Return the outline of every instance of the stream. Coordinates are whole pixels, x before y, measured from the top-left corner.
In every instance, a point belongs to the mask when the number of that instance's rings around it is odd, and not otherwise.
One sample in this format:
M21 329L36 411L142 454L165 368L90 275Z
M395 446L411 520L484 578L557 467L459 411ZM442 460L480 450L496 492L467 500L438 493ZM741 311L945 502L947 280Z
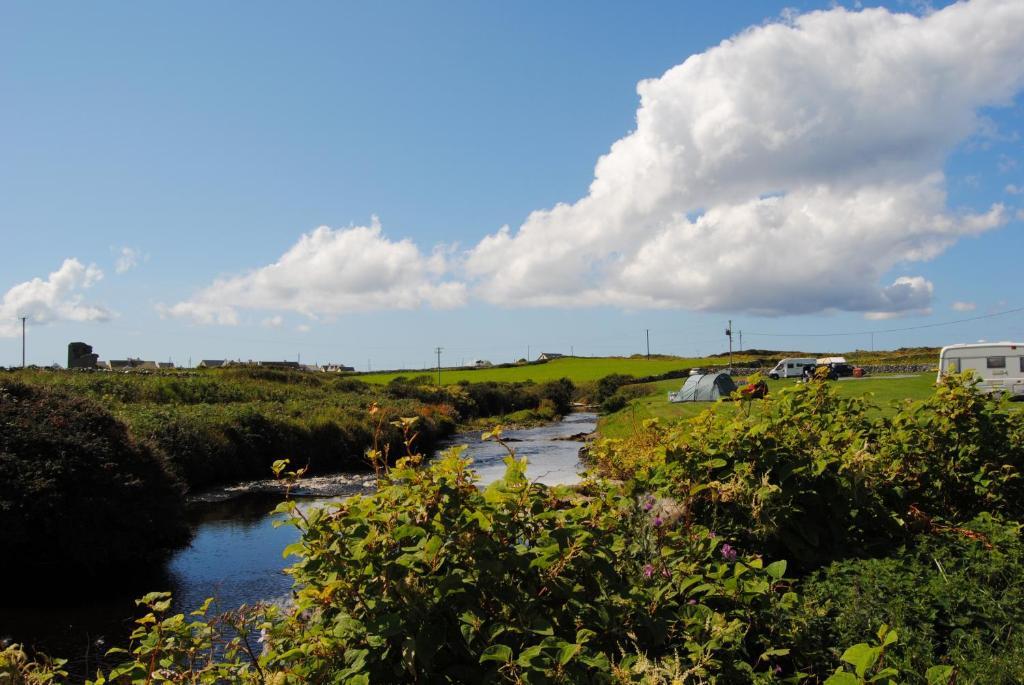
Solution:
M216 597L216 608L223 611L260 601L288 600L292 581L282 570L295 560L282 560L281 551L298 538L295 530L288 526L274 528L274 517L269 513L282 498L270 482L226 489L199 498L190 508L190 521L195 533L190 545L174 554L162 570L112 591L97 592L95 596L59 597L52 606L0 606L0 640L14 640L50 654L70 657L68 665L73 674L95 674L96 659L115 643L125 643L137 612L133 599L152 589L170 589L174 595L175 611L188 613L210 596ZM555 423L532 428L505 431L504 437L517 456L529 459L527 475L533 480L547 484L571 484L580 480L579 441L558 439L595 431L597 416L592 413L574 413ZM355 494L371 492L372 474L341 474L313 479L292 492L306 506L336 501ZM483 486L503 476L506 450L495 442L480 442L480 432L459 434L442 446L465 445Z

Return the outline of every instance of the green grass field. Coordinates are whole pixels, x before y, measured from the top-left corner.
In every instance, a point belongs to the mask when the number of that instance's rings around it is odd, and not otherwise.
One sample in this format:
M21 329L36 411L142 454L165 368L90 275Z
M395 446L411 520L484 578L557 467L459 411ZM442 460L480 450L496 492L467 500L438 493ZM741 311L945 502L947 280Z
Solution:
M532 381L539 382L568 378L574 382L594 381L611 374L620 374L643 377L661 374L671 371L709 365L721 366L728 361L722 358L676 358L654 357L649 360L642 357L628 357L592 358L575 357L557 359L541 364L534 364L503 368L493 368L446 370L442 368L441 381L442 385L454 384L460 381L479 382L495 381L502 382ZM384 384L399 376L412 377L423 375L437 376L435 371L417 370L401 372L358 374L358 379L368 382ZM737 365L751 358L736 354L733 361Z
M652 392L632 402L620 411L601 417L598 429L603 437L623 437L631 434L647 418L676 419L690 418L711 407L718 411L733 411L735 406L732 402L710 403L706 402L670 403L667 399L667 392L681 389L683 378L651 383ZM908 399L923 399L932 393L936 377L933 372L903 378L882 376L838 381L837 385L841 394L849 396L869 397L885 413L892 412L892 402ZM783 379L776 381L768 381L770 394L795 383L796 379Z

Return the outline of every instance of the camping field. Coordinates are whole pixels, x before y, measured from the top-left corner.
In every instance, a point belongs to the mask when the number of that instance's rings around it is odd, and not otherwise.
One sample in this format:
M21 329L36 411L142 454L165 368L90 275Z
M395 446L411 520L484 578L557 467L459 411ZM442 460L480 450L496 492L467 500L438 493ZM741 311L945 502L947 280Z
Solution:
M619 374L643 377L661 374L671 371L709 365L721 366L727 362L726 358L689 358L656 356L649 359L640 356L595 358L589 357L569 357L556 359L545 363L501 367L441 369L441 385L448 385L464 380L471 382L518 382L531 380L537 382L568 378L574 382L594 381L612 374ZM366 382L385 384L399 376L412 377L423 375L437 376L434 370L412 370L408 371L358 374L358 378ZM736 354L733 362L738 365L752 357Z
M629 434L646 419L652 418L671 419L690 418L712 406L719 411L735 411L735 405L730 402L711 403L705 402L691 402L674 404L667 401L667 392L680 390L684 379L673 379L649 384L650 392L632 402L623 409L600 418L598 429L603 437L622 437ZM894 412L894 403L907 399L923 399L932 393L935 381L935 373L931 372L907 377L881 376L858 379L846 379L836 382L842 395L867 397L884 413ZM770 394L795 383L796 379L781 379L777 381L768 380Z

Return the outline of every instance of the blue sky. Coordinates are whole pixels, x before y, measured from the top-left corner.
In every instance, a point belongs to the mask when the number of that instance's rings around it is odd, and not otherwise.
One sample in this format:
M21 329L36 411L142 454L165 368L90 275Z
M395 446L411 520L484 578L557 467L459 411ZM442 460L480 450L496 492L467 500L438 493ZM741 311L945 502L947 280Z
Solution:
M598 201L532 227L530 213L587 199L598 158L637 128L638 85L746 30L832 3L583 3L307 3L46 4L16 1L0 7L0 231L3 241L0 297L7 293L0 365L20 363L19 306L36 315L29 325L28 362L64 362L69 340L86 340L105 359L297 358L383 368L429 365L433 347L444 346L446 364L479 358L504 361L544 351L623 355L642 351L647 328L654 352L694 355L724 350L723 324L731 317L748 347L841 350L870 346L869 334L814 338L757 335L883 330L929 324L1016 308L1024 198L1024 112L1014 47L978 60L985 82L1006 81L998 93L980 86L948 108L981 116L956 136L929 132L936 119L949 131L964 123L951 114L920 107L923 144L903 118L892 128L912 132L878 144L908 147L912 173L886 160L886 183L905 186L912 216L982 217L979 230L961 227L938 239L934 220L903 244L904 213L863 229L867 255L849 265L843 251L857 251L858 240L840 240L841 226L824 241L819 262L780 233L746 261L715 263L706 292L683 281L621 280L618 272L694 269L685 254L720 255L749 240L728 223L752 210L742 194L779 190L798 202L799 192L829 186L816 211L825 212L849 193L876 205L890 186L862 181L878 160L835 156L854 170L838 180L826 169L819 180L805 168L776 190L767 181L800 150L750 157L740 173L670 178L698 188L684 198L671 188L656 201L658 217L628 210L651 241L686 212L689 238L676 261L623 260L620 243L589 249L621 228ZM338 232L321 236L335 249L325 271L360 271L310 293L263 272L321 225ZM876 347L1024 337L1024 314L1015 314L953 326L875 335ZM713 90L714 72L660 85L650 101L699 119L700 89ZM759 54L779 56L752 37L750 49L720 50L721 65L738 70ZM369 308L343 304L342 289L370 285L374 273L384 276ZM507 224L509 262L497 265L479 246ZM72 257L83 268L64 271L69 289L50 292L39 286ZM543 252L549 239L579 258L578 272ZM347 228L371 226L377 216L381 233L337 246ZM949 78L939 63L919 65L910 83ZM801 88L800 70L778 69L781 91ZM630 162L612 160L607 179L634 178ZM716 195L751 167L759 183ZM911 3L887 5L926 21L930 11ZM860 148L870 147L876 120L851 121L866 132ZM877 89L860 99L855 89L844 109L870 106ZM393 290L394 273L419 273L405 289ZM818 263L821 271L800 281L788 274ZM613 191L640 203L631 187L629 179ZM745 276L762 267L771 273L742 287ZM898 294L884 288L901 277L912 278ZM368 256L377 247L393 273ZM928 258L906 257L923 244ZM889 238L901 256L887 258ZM463 289L437 294L442 283ZM705 155L685 163L722 161ZM651 128L675 125L671 115Z

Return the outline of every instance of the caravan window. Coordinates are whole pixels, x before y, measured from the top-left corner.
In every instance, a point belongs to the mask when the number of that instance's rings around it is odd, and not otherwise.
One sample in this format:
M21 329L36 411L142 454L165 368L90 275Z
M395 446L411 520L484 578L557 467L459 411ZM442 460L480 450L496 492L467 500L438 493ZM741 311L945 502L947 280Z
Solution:
M997 357L987 357L987 369L1006 369L1006 358L1002 356Z
M952 358L954 359L947 359L945 371L948 373L959 373L961 370L960 359Z
M1020 365L1020 369L1019 370L1024 373L1024 357L1020 357L1019 360Z
M792 363L787 363L787 368L789 368L791 369L795 367L796 366Z

